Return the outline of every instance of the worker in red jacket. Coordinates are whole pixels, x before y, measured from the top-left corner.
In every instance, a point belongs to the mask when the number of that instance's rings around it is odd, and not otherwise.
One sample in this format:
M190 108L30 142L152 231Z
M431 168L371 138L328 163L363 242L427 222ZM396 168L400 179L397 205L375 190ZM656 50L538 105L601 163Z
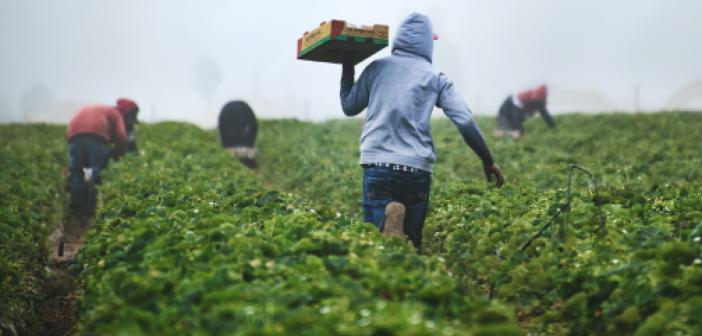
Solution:
M125 153L127 137L123 115L117 108L105 105L89 105L80 109L71 120L67 129L68 149L68 162L70 174L70 208L77 216L90 216L94 215L97 197L95 185L100 183L100 171L107 166L110 156L117 160ZM86 175L85 167L90 173Z
M532 89L522 91L516 94L509 96L503 103L499 111L497 118L497 127L495 131L495 136L508 136L516 139L522 136L524 132L523 123L538 111L548 126L552 127L556 126L555 122L549 113L546 107L547 95L547 88L544 84L540 86Z

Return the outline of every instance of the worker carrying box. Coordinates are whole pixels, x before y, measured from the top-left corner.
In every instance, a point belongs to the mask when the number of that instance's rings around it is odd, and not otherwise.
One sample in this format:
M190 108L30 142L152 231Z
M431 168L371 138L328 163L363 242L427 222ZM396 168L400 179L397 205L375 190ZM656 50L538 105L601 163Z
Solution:
M321 23L319 27L311 31L304 33L302 37L298 39L297 50L297 58L306 60L335 63L346 63L357 64L388 45L389 35L389 27L385 25L364 26L359 28L340 20L332 20Z

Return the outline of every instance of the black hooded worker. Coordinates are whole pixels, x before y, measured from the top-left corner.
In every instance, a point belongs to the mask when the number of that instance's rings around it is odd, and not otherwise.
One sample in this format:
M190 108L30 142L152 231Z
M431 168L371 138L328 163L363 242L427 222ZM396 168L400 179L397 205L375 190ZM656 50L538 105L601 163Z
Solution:
M250 168L256 168L256 155L255 142L258 129L257 121L254 113L250 106L245 102L236 100L229 102L223 107L219 116L218 126L222 145L229 151L232 156L239 158L240 161Z
M360 141L360 162L363 169L363 199L364 219L376 225L379 230L389 235L407 235L418 250L421 246L423 226L428 207L432 165L436 158L430 127L430 119L434 106L441 108L457 127L466 143L481 159L484 172L490 181L494 175L498 188L504 181L500 168L496 165L470 110L449 79L432 66L433 43L438 37L433 31L429 18L424 14L413 13L402 22L393 43L392 55L375 61L366 67L358 80L354 82L354 64L344 64L340 92L342 109L347 116L357 115L367 108L367 113Z
M546 123L551 127L556 127L555 122L549 113L546 107L547 97L547 88L544 84L539 87L523 91L508 97L503 103L498 113L497 120L497 127L494 134L499 137L505 137L520 138L524 133L524 122L538 111Z

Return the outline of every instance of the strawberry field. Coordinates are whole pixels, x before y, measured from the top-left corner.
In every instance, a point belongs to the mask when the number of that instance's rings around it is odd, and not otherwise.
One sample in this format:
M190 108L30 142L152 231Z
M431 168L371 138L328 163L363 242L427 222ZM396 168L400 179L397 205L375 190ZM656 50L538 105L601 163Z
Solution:
M702 115L693 113L661 113L640 115L558 116L558 129L547 129L540 120L529 121L527 135L518 141L492 138L493 119L478 119L489 144L508 181L500 190L485 183L480 163L448 120L438 119L432 124L437 155L422 253L416 253L408 242L380 235L374 227L361 221L361 168L357 165L360 119L313 124L291 120L262 121L258 143L259 169L251 172L220 148L217 133L181 123L140 124L140 154L111 164L104 176L96 221L70 270L80 285L75 334L95 335L186 334L288 335L293 334L326 335L702 335L702 149ZM65 147L62 126L3 125L0 243L0 303L0 333L19 334L35 319L42 303L41 282L45 280L46 240L52 226L63 216ZM584 167L596 178L574 169L569 189L568 165Z
M61 220L65 197L64 186L61 174L66 158L64 138L65 129L61 127L38 125L31 126L1 125L0 130L0 176L1 180L0 187L0 334L16 334L28 328L28 323L39 318L38 314L39 306L43 299L41 291L48 251L45 242L54 225Z

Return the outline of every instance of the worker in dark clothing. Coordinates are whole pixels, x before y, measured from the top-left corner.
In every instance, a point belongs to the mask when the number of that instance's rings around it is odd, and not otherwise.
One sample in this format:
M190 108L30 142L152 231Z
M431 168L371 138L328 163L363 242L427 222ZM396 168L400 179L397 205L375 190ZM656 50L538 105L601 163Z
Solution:
M248 104L242 101L231 101L222 108L219 118L218 126L222 145L229 151L232 156L239 158L240 161L250 168L256 168L256 155L255 142L258 129L257 122L254 112Z
M75 215L89 217L94 215L97 197L95 185L100 183L101 170L107 167L110 155L116 160L124 154L127 138L123 118L118 109L105 105L90 105L79 110L69 123L67 131L68 147L68 162L70 174L70 207ZM115 148L110 148L112 143Z
M554 120L549 113L546 107L547 97L547 88L544 84L534 89L526 90L510 96L505 100L500 109L497 118L497 127L494 134L499 137L506 137L519 138L524 134L524 122L538 111L546 123L551 127L555 127L556 125Z
M126 151L129 153L136 154L137 152L136 135L135 124L138 123L137 115L139 111L139 107L134 101L124 98L117 99L116 108L121 114L123 118L126 132L127 136L127 140Z

